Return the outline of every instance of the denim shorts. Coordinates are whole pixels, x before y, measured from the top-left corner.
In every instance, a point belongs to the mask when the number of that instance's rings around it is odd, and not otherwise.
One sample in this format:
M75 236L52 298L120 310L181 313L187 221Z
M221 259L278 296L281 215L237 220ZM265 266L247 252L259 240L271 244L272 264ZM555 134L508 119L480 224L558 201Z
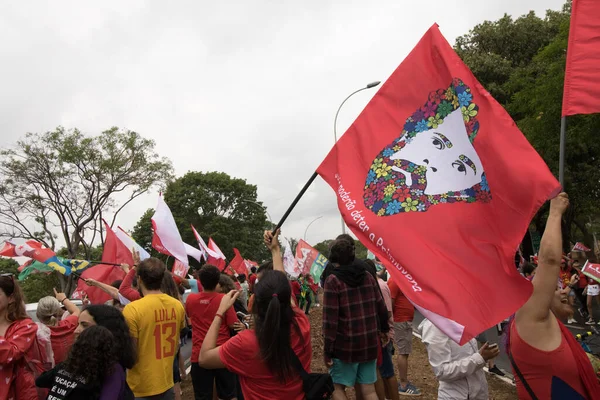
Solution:
M395 375L394 366L393 362L392 357L394 353L394 347L391 341L386 346L382 348L382 363L379 369L380 374L383 379L391 378Z
M346 363L334 358L333 361L333 365L329 371L330 374L334 383L348 387L353 387L356 383L361 384L374 384L377 380L377 365L376 367L377 360L370 361L362 363Z

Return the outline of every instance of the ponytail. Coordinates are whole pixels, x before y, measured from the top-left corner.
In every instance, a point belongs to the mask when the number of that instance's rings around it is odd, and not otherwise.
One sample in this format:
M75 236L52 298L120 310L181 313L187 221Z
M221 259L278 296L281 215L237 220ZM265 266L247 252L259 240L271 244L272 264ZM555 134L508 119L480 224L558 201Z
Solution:
M291 306L291 290L286 275L279 271L265 271L255 289L255 300L253 312L255 316L255 330L261 358L265 363L270 372L274 374L280 382L284 383L295 376L292 360L292 351L290 337L291 327L294 317L294 312Z

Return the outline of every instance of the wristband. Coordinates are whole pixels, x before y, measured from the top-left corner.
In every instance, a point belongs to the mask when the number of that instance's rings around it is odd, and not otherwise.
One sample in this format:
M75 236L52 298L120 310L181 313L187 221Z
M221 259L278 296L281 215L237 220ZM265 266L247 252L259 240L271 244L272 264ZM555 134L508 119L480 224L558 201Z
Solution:
M65 298L61 301L60 302L61 305L65 303L63 302L67 300L67 298L66 298Z
M215 316L216 317L220 318L223 322L224 318L222 314L216 313Z

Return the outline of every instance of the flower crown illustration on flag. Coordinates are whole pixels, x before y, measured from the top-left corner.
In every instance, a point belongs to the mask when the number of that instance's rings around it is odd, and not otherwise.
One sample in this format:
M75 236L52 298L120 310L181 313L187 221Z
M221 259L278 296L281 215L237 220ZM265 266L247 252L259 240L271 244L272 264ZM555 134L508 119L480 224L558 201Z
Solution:
M431 92L425 104L406 119L401 135L379 153L373 162L368 172L364 189L364 202L366 207L378 216L388 216L406 212L424 212L436 204L463 202L470 203L491 201L491 194L482 163L473 145L480 127L477 118L479 108L473 101L471 90L460 78L454 78L448 88Z

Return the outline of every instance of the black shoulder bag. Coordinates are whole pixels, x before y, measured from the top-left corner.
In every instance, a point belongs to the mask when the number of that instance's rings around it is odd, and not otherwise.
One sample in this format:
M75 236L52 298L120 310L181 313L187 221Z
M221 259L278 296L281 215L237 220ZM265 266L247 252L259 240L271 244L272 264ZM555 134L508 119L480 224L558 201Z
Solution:
M516 364L512 355L512 351L510 351L510 347L509 346L508 352L508 356L512 366L514 370L524 387L528 393L532 400L538 400L537 396L535 394L527 382L519 369Z
M331 376L327 373L307 373L296 354L292 352L293 356L292 361L294 366L299 373L303 382L303 390L307 400L331 399L334 389L334 385Z

